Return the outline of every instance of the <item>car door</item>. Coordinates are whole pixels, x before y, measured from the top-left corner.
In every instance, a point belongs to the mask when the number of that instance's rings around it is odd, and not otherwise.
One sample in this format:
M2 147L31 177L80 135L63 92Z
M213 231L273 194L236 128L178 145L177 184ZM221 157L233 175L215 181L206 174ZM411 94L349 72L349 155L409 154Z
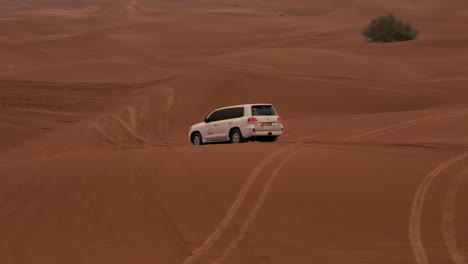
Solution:
M220 124L221 119L222 121L222 110L217 110L212 113L208 118L206 125L205 138L209 141L215 141L217 140L219 136L219 132L218 127Z
M223 119L220 123L218 127L219 132L219 136L225 139L229 139L229 133L232 127L236 126L236 120L244 115L244 107L235 107L231 108L225 109L223 111Z
M223 139L221 140L227 140L229 137L228 132L229 134L230 125L232 120L233 108L222 109L222 120L217 123L219 123L217 127L218 131L218 137L221 138Z

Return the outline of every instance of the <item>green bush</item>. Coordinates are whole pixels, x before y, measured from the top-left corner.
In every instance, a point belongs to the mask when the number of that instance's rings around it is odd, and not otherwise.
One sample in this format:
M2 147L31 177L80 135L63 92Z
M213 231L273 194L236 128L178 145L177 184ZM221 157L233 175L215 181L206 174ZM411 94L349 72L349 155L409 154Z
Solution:
M366 37L368 41L377 42L389 42L404 41L413 40L417 38L419 31L413 28L410 23L405 22L399 19L394 15L390 13L386 16L382 16L372 20L370 24L365 28L364 28L362 33Z

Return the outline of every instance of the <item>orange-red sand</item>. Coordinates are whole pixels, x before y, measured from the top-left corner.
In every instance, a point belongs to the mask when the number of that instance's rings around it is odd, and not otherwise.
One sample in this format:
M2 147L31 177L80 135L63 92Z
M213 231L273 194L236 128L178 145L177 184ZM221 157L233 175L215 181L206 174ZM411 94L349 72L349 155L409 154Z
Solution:
M126 263L196 264L401 263L445 263L464 264L468 259L468 129L468 8L466 1L406 0L297 0L293 1L263 0L146 0L126 1L2 0L0 9L0 264ZM200 122L211 110L224 106L260 102L273 103L284 120L285 132L278 142L191 146L186 136L190 125ZM360 32L374 18L392 11L421 31L416 41L383 44L365 42Z

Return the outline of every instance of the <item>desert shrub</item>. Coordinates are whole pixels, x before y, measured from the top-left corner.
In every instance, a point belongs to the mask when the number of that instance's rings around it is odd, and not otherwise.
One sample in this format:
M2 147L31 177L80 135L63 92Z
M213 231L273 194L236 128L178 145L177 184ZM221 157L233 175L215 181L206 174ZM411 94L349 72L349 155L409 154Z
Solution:
M287 16L286 13L283 12L278 15L281 17L286 17Z
M389 42L404 41L413 40L417 38L419 31L413 28L410 23L398 19L395 15L390 13L390 14L376 18L365 28L364 28L362 33L366 37L368 41L377 42Z

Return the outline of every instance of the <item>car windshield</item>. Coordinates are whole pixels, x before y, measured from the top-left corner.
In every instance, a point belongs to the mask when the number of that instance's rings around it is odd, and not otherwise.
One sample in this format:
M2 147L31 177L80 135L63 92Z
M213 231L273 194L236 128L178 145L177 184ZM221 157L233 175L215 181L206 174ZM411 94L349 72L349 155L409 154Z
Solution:
M256 106L252 106L252 115L255 116L273 116L277 115L277 114L273 106L271 105L254 105Z

